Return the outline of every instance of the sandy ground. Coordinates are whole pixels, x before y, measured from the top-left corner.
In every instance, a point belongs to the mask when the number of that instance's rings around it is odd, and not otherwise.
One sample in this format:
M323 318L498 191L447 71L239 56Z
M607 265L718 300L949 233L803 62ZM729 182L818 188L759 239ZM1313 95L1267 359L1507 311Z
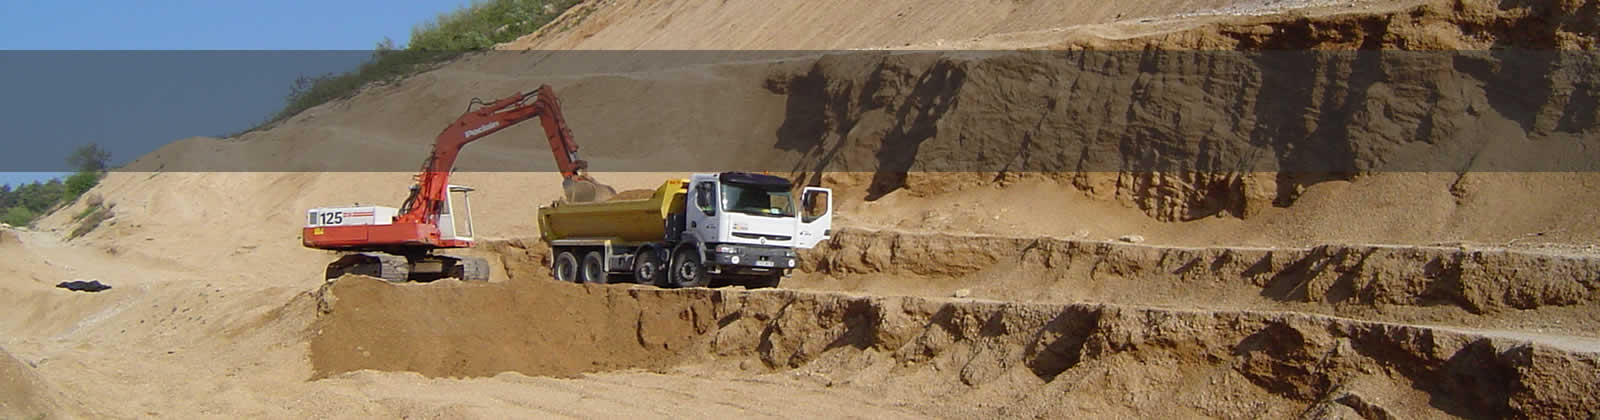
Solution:
M55 418L124 418L170 416L487 418L492 417L609 417L621 414L676 418L709 416L891 418L957 418L1098 413L1104 416L1177 415L1232 418L1252 406L1288 416L1317 406L1260 388L1253 369L1183 360L1248 344L1255 329L1302 322L1325 323L1360 346L1393 346L1369 340L1423 333L1453 359L1475 354L1474 340L1491 339L1502 349L1529 344L1566 360L1590 360L1600 355L1596 338L1522 331L1375 323L1351 319L1208 308L1061 306L964 299L884 298L896 293L881 290L855 297L810 292L670 291L624 285L584 287L522 277L477 285L454 282L398 286L351 277L328 288L276 287L150 271L76 271L73 277L101 279L117 287L92 295L37 284L9 285L1 325L8 333L1 347L18 361L9 366L7 410L22 417L49 412ZM1051 317L1099 313L1104 317L1135 316L1145 321L1098 321L1109 337L1160 335L1189 338L1208 350L1163 346L1164 339L1130 348L1114 345L1065 373L1036 379L1045 353L1020 353L1028 340L1041 340L1029 328L1062 329ZM1439 407L1471 407L1459 391L1431 389L1427 378L1406 375L1408 363L1443 363L1358 350L1377 360L1355 359L1349 363L1398 363L1399 371L1374 377L1329 373L1346 387L1327 395L1361 395L1389 412L1428 416ZM16 232L3 245L49 266L124 267L117 257L77 247L53 247L48 233ZM860 304L902 309L878 309L875 341L835 347L862 327L854 314ZM1116 395L1150 392L1174 381L1220 381L1228 385L1185 397L1158 392L1126 400ZM1542 397L1572 411L1592 403L1566 393ZM1009 353L1022 360L973 358L980 347ZM1082 379L1125 391L1106 393L1074 384ZM985 340L995 322L1004 322L1006 334ZM1562 362L1543 366L1547 369L1586 368ZM1313 383L1319 380L1284 376L1285 383ZM980 396L958 397L979 384ZM1395 384L1420 390L1383 391ZM1061 401L1040 400L1038 395L1060 395ZM1231 328L1205 326L1220 320Z
M704 159L791 161L815 156L770 141L792 116L794 95L770 88L813 69L814 59L725 64L617 62L608 71L543 63L537 54L482 55L306 112L279 127L230 139L191 138L175 143L108 177L93 193L114 204L115 216L82 238L67 240L83 202L48 215L35 230L0 230L0 418L299 417L341 418L668 417L1281 417L1581 417L1600 408L1594 327L1598 325L1594 262L1599 178L1589 173L1392 173L1303 184L1290 207L1259 205L1275 198L1245 179L1248 213L1179 221L1172 217L1205 202L1165 179L1041 177L994 182L994 174L931 176L869 200L871 172L827 171L824 182L840 191L839 225L886 232L855 237L807 257L827 264L789 282L798 292L670 292L554 284L542 278L533 209L559 196L558 176L548 172L473 172L471 165L549 159L537 142L485 142L465 152L455 182L480 188L473 205L482 237L501 245L469 251L496 260L493 284L375 285L357 279L328 286L320 276L331 255L298 247L303 209L347 202L399 204L409 172L181 172L166 167L190 159L228 159L277 170L313 149L382 162L411 162L467 98L493 96L553 83L600 179L622 190L650 188L674 173L625 170L705 139L762 139L710 147ZM1152 41L1179 48L1245 42L1271 23L1294 29L1299 19L1251 16L1288 9L1329 23L1328 46L1346 42L1338 29L1375 15L1397 23L1387 40L1482 43L1498 34L1462 34L1461 28L1501 28L1554 9L1459 3L1290 1L1083 2L1079 1L809 2L774 7L770 2L731 0L722 3L593 1L505 49L681 49L1010 48ZM1555 119L1488 112L1479 124L1456 127L1465 138L1512 126L1505 148L1538 140L1588 141L1580 134L1538 131ZM854 107L834 115L867 121L855 132L821 140L867 157L883 147L889 117ZM1368 264L1356 245L1372 243L1459 249ZM1028 109L1029 98L982 102L1013 86L969 90L971 109ZM1004 112L961 116L975 129L1011 132ZM1486 247L1522 253L1513 265L1473 265ZM1262 273L1226 259L1255 252L1278 252ZM97 294L52 287L68 280L101 280L114 288ZM1549 41L1582 46L1581 29L1560 24ZM871 75L841 75L827 86L864 86ZM1358 251L1308 256L1307 248L1331 243ZM535 128L516 128L500 137L539 138ZM1214 266L1189 274L1185 262L1203 257ZM927 149L938 151L960 138L932 138ZM1136 250L1116 240L1128 234L1145 240ZM1462 87L1462 102L1485 94Z
M48 233L6 231L2 245L12 260L28 259L43 267L73 267L60 270L19 269L8 263L7 278L96 279L113 285L113 289L93 294L58 289L45 280L5 284L3 328L7 332L0 348L18 361L0 364L7 388L0 415L28 418L41 413L53 418L143 418L153 416L203 416L358 418L385 417L470 418L525 417L587 418L626 415L675 418L816 416L852 418L910 418L924 415L835 390L774 378L728 382L702 376L623 371L564 378L542 378L509 373L478 379L425 378L415 373L360 371L313 381L307 341L318 309L305 286L275 286L257 283L267 278L240 281L160 270L89 248L63 247Z

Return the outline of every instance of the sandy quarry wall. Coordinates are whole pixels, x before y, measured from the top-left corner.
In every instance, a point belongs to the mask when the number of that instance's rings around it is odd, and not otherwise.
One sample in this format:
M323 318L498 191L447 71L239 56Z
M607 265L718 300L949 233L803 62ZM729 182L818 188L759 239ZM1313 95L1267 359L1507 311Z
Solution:
M834 276L883 275L880 279L900 282L984 278L967 284L990 290L1016 289L1014 298L1058 292L1085 292L1077 298L1094 298L1092 290L1142 294L1151 301L1162 295L1173 295L1167 302L1174 303L1210 294L1218 299L1194 302L1218 303L1235 294L1279 301L1345 305L1455 306L1477 314L1532 309L1549 306L1592 306L1600 300L1600 260L1592 256L1492 249L1334 245L1305 248L1181 248L1047 238L981 237L941 234L921 234L844 229L825 245L804 254L802 271ZM1006 282L996 277L1025 278L1026 282Z
M1446 330L1301 315L1239 311L1203 312L1087 304L1028 304L915 298L864 297L792 291L662 290L539 282L397 285L350 275L322 289L322 312L309 356L319 376L364 369L416 371L428 376L487 376L508 370L534 375L564 375L625 368L657 369L698 362L747 371L794 370L874 392L892 389L930 401L948 401L955 413L1059 416L1085 408L1109 415L1167 414L1222 417L1247 409L1273 417L1341 410L1413 417L1490 415L1517 418L1580 417L1597 407L1600 380L1591 375L1600 365L1594 354Z
M1041 176L1069 184L1092 196L1134 205L1160 221L1192 220L1219 215L1246 217L1293 204L1310 186L1388 171L1457 173L1450 187L1411 199L1450 194L1458 206L1498 196L1506 187L1479 178L1479 172L1594 172L1598 86L1592 43L1572 36L1593 30L1578 20L1540 27L1546 34L1524 36L1520 32L1563 13L1560 7L1482 16L1421 6L1408 12L1305 20L1265 20L1257 24L1224 24L1067 52L891 52L829 56L794 74L774 76L766 82L774 92L790 96L777 147L807 153L798 171L872 172L872 178L842 185L864 184L868 200L902 189L930 195L966 186ZM1499 38L1493 46L1516 49L1491 53L1447 48L1488 48L1468 42L1479 37ZM1444 25L1479 29L1455 34L1413 29ZM1569 181L1562 191L1593 198ZM1441 37L1460 37L1461 44L1438 45ZM937 172L979 172L961 177ZM1352 48L1386 51L1332 52Z

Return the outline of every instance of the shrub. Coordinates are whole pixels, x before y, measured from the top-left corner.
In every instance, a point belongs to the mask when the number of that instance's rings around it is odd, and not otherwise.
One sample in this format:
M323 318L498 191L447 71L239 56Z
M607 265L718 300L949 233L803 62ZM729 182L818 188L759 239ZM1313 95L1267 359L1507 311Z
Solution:
M65 195L64 199L69 202L76 199L94 187L100 179L99 173L91 171L81 171L69 177L65 182Z
M104 221L113 217L112 205L90 207L86 215L82 216L77 225L69 234L66 239L71 240L82 236L92 231L96 228Z
M0 223L3 223L14 226L27 226L37 214L24 207L18 206L6 209L3 214L0 214Z
M578 0L493 0L475 3L469 7L440 15L434 19L413 28L409 48L430 51L459 51L487 49L495 44L511 41L536 31L579 2Z
M72 218L73 221L79 221L87 217L101 208L101 205L91 205L85 208Z

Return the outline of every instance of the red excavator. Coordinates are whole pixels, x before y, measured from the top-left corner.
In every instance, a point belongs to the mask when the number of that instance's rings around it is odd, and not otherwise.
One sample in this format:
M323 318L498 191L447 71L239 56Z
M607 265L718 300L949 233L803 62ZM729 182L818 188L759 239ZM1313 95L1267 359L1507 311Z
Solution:
M613 188L597 182L587 174L587 163L577 157L577 147L561 113L558 99L549 85L541 85L538 89L486 103L473 99L467 111L437 136L433 148L402 207L362 206L317 208L308 211L307 223L303 229L303 245L310 248L350 252L327 266L326 276L329 280L347 274L365 274L394 282L427 281L453 277L466 281L488 281L489 267L483 258L440 255L435 250L473 247L470 202L465 197L473 188L448 184L459 151L467 144L529 119L539 117L563 179L563 188L568 202L606 201L616 194ZM462 217L458 219L452 193L461 193ZM485 105L475 110L471 105Z

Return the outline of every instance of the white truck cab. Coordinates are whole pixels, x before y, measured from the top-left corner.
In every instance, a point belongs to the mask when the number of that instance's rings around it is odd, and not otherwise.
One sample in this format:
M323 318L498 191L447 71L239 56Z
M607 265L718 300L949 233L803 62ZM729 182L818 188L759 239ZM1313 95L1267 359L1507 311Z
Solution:
M689 188L687 216L688 230L704 242L789 247L805 249L812 248L831 233L831 191L825 188L805 187L798 201L793 195L789 181L771 176L737 173L697 174L692 176Z
M704 266L708 273L763 276L797 267L794 249L811 249L831 235L831 189L811 187L803 188L798 199L794 195L793 184L784 178L768 175L737 172L691 175L686 201L684 235L686 240L702 243L706 251Z

